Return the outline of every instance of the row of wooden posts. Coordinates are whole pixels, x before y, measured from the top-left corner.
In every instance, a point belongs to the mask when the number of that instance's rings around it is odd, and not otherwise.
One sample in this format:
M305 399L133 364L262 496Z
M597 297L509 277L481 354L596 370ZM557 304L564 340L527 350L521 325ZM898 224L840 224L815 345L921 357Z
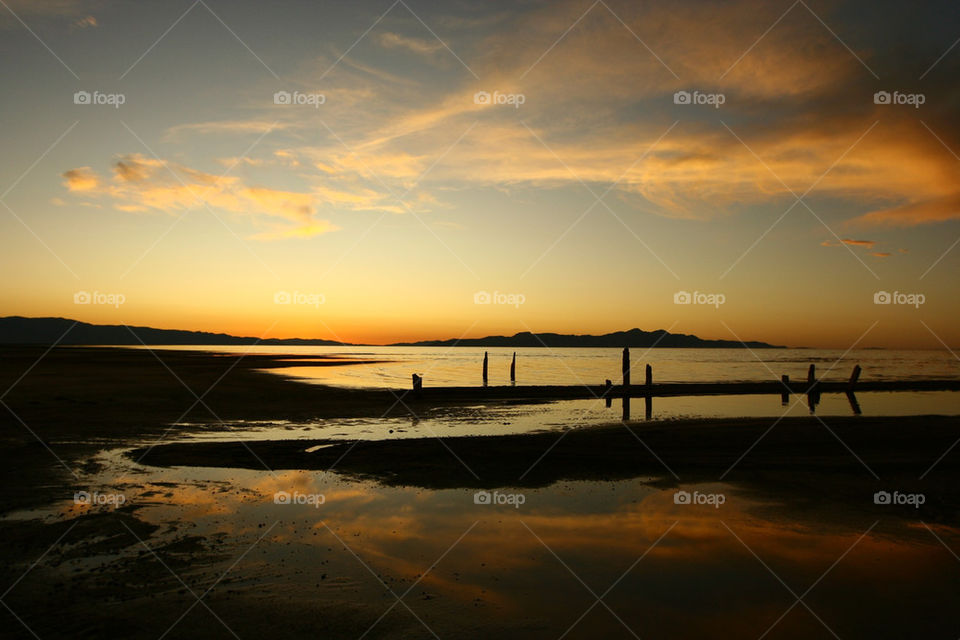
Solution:
M488 382L488 353L485 351L482 366L482 377L483 385L486 386ZM414 391L422 390L423 376L415 373L412 376L412 387ZM512 358L510 369L510 379L511 383L515 383L516 379L516 354L514 351Z
M807 378L808 388L807 393L819 399L820 393L820 381L816 379L816 368L815 364L809 364ZM624 348L622 356L622 384L625 388L629 388L631 384L631 369L629 348ZM852 393L861 373L860 365L855 365L848 382L847 392ZM482 380L485 387L488 382L488 352L485 352L482 363ZM411 375L413 390L418 391L422 389L423 377L415 373ZM516 351L512 356L510 367L510 383L516 383ZM650 387L653 383L652 365L645 364L645 385ZM781 378L784 388L783 398L789 397L789 375L784 374ZM610 379L605 380L606 395L608 395L613 385Z

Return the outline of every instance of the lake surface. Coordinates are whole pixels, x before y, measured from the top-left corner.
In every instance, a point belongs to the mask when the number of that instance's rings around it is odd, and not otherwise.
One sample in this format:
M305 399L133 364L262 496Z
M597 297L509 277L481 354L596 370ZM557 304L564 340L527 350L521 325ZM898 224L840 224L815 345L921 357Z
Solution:
M358 388L410 389L412 372L424 375L424 386L477 386L481 384L481 368L484 351L489 353L489 385L509 385L509 370L512 353L517 352L517 385L603 384L605 378L620 382L621 349L595 348L584 349L437 347L337 347L213 346L208 347L161 347L233 353L269 354L332 355L353 359L386 360L390 362L334 367L289 367L275 372L321 384ZM654 382L718 382L779 380L786 373L792 380L806 380L808 365L816 364L819 379L845 381L856 363L863 368L861 380L904 380L960 377L960 361L947 351L861 350L780 349L650 349L632 348L631 352L633 381L642 381L646 363L653 367Z

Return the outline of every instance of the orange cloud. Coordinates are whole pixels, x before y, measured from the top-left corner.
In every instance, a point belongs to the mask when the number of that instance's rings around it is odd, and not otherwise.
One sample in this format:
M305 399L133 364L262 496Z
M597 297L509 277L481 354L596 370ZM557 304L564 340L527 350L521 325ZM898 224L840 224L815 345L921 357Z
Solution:
M65 171L62 175L65 179L64 185L71 191L78 192L92 191L96 189L100 186L99 178L93 170L89 167L81 167Z
M960 192L929 200L913 203L891 208L871 211L855 219L853 223L882 226L910 226L940 222L960 218Z
M114 164L114 177L107 183L87 166L64 172L68 189L88 196L113 198L115 209L130 212L140 212L152 209L167 212L183 210L205 205L232 213L247 215L256 219L262 217L282 219L295 224L256 236L262 239L292 237L307 237L337 230L330 222L314 219L317 197L310 193L303 193L246 185L240 178L229 176L217 176L177 164L130 153Z

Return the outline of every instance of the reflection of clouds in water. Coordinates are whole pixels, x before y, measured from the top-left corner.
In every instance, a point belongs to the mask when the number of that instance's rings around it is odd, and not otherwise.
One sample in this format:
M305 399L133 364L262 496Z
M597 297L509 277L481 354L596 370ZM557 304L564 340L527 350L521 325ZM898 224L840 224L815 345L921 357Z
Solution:
M605 601L644 636L681 630L688 635L714 635L719 627L729 635L759 635L792 603L792 597L750 552L754 552L799 594L816 581L867 529L873 520L833 522L817 511L817 519L791 505L787 496L772 507L725 483L684 486L686 490L726 494L723 506L675 504L674 489L653 488L637 480L612 483L566 482L539 489L502 489L526 494L523 507L474 504L472 489L430 491L350 481L324 472L137 468L135 473L127 466L98 473L96 486L121 487L139 508L136 516L150 523L188 522L191 534L223 537L238 555L279 520L252 556L232 570L239 581L268 572L272 579L299 585L299 572L330 572L330 577L376 591L382 588L328 530L327 526L399 594L444 556L410 595L411 600L431 594L438 598L416 605L452 625L481 623L493 613L507 623L531 619L558 636L594 599L551 553L555 553L599 595L646 553ZM864 610L847 602L849 593L883 611L891 610L888 584L918 600L923 614L936 616L937 593L947 593L954 574L947 551L916 525L905 528L899 522L865 536L812 593L811 606L845 637L862 634ZM274 504L276 491L324 494L322 506ZM603 634L617 632L615 619L605 613L578 630ZM815 620L809 628L800 616L783 620L783 631L821 632ZM958 530L939 526L936 532L949 543L957 541ZM86 507L71 503L63 514L75 514ZM674 527L651 551L647 549L675 523ZM477 523L447 555L442 556L473 524ZM260 552L275 555L264 565ZM723 524L729 526L750 550L744 547Z

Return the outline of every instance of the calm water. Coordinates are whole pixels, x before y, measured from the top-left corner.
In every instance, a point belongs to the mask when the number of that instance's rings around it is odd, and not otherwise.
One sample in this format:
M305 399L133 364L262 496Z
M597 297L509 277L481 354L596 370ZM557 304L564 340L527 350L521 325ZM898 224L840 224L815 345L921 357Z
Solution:
M91 491L122 493L142 521L158 527L148 540L151 548L171 549L164 557L181 559L200 592L229 570L229 577L206 600L230 622L236 620L237 593L321 622L349 611L352 638L375 626L371 637L452 637L595 638L599 637L702 638L817 637L866 638L953 637L960 621L954 601L960 589L960 568L948 547L960 548L960 532L953 526L923 524L927 511L885 509L872 504L870 490L840 499L833 491L814 497L720 483L656 487L643 478L612 483L566 482L541 489L501 487L500 495L523 496L521 506L478 504L473 489L423 490L347 480L328 473L140 467L115 451L101 456L102 471L82 477ZM114 555L81 551L44 558L43 567L70 579L79 593L100 574L120 578L145 551L133 541ZM177 598L178 583L161 571L157 573L155 611L141 622L163 631L192 601L164 615L163 604ZM76 505L66 498L45 512L50 520L110 510ZM676 490L724 496L721 506L677 504ZM323 505L275 503L277 491L323 496ZM280 618L273 623L278 633L289 623ZM411 608L396 606L392 592ZM14 592L11 606L24 606Z
M334 355L353 359L390 360L385 363L337 367L299 367L285 368L277 372L317 383L349 387L406 389L410 387L412 372L424 375L424 386L469 386L481 384L481 365L484 351L489 352L489 385L509 385L509 367L513 351L517 353L517 384L602 384L605 379L620 380L621 349L584 349L433 347L221 347L195 347L200 350L236 353ZM652 364L655 382L776 381L785 373L795 380L806 379L809 364L817 365L818 377L827 380L846 380L857 363L863 368L861 380L960 378L960 362L946 351L853 350L846 354L841 350L783 349L748 350L744 349L647 349L631 349L634 382L643 379L644 364Z

